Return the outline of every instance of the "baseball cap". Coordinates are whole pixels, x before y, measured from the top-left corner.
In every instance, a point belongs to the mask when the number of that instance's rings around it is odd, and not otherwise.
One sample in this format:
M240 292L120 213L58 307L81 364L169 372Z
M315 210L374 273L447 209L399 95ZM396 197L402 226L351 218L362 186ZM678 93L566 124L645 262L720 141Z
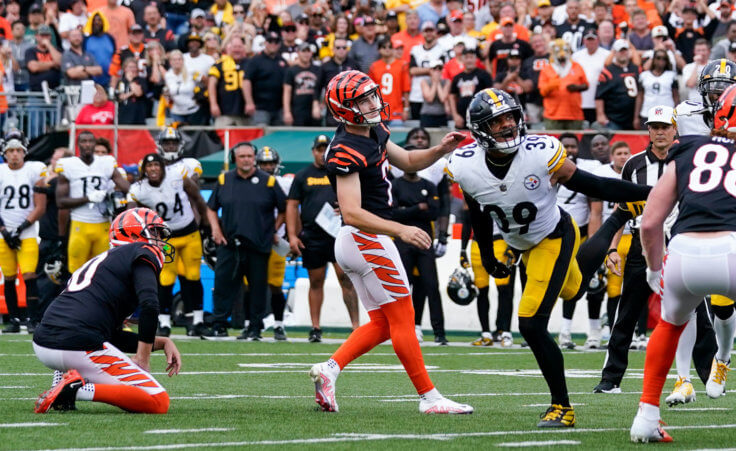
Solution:
M438 23L436 27L438 34L442 35L448 33L449 31L449 29L446 23L444 22L438 22Z
M729 52L736 52L736 42L731 42L728 49Z
M386 15L386 20L397 19L398 19L398 16L396 12L394 11L388 11Z
M29 9L29 13L39 13L43 11L42 5L39 3L33 3Z
M375 25L376 23L376 22L374 18L370 16L364 16L363 24L364 26L371 25Z
M595 28L590 27L585 30L583 37L583 39L594 38L598 38L597 31Z
M299 23L308 22L309 18L307 14L303 13L301 13L296 19L296 23Z
M271 31L271 32L266 33L264 37L267 42L280 42L281 38L279 34L275 32Z
M314 50L309 42L301 42L297 47L297 51L300 51L309 50L313 52L314 52Z
M194 32L192 32L187 36L186 40L187 44L189 41L198 41L201 43L203 43L203 39L202 38L198 33Z
M311 147L315 148L321 146L325 146L329 144L330 140L328 136L323 134L321 134L316 137L313 142L313 146Z
M551 6L551 4L550 0L538 0L537 3L537 7L539 8L544 7Z
M422 25L421 27L421 31L424 31L428 29L436 29L434 22L430 21L425 21Z
M442 60L436 59L431 61L429 67L432 68L440 67L440 68L444 67L444 64Z
M202 17L203 19L206 15L205 11L199 8L195 8L191 11L190 16L190 18L197 18Z
M460 10L455 10L450 13L449 17L449 21L462 21L463 19L463 12Z
M514 20L510 17L504 17L499 20L499 26L513 25L514 24Z
M38 29L37 34L40 35L51 35L52 33L51 28L47 25L41 25Z
M666 27L662 25L653 28L651 33L652 37L668 37L668 32Z
M648 112L646 124L656 123L673 124L675 123L674 118L674 111L672 107L666 106L654 106L648 110Z
M614 42L612 49L615 51L620 51L624 49L629 49L629 42L623 39L619 39Z
M476 55L476 50L472 48L464 48L462 52L463 55L467 54L471 54Z
M508 54L507 57L509 58L513 57L517 58L521 58L520 52L519 49L513 48L514 49L510 49Z

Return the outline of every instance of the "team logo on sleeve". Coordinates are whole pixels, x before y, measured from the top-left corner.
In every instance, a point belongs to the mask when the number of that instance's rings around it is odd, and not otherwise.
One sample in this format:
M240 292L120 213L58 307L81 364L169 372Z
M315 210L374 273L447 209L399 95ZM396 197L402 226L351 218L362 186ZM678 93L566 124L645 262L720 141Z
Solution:
M541 183L539 177L536 177L538 176L532 174L525 177L524 181L524 185L526 189L530 190L534 190L539 187L540 183Z

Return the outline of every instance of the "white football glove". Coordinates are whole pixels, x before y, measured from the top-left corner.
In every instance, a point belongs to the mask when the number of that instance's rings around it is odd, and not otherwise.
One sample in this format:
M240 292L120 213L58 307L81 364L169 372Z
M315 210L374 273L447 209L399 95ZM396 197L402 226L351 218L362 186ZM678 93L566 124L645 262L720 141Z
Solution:
M656 271L652 271L648 266L646 269L646 279L649 286L652 291L656 294L660 294L661 288L661 270Z
M447 244L445 243L440 242L439 240L435 240L434 247L434 253L436 258L440 258L444 256L446 252L447 248Z
M102 202L105 198L107 193L105 192L107 191L99 190L93 190L87 194L87 199L88 197L89 202L94 203Z

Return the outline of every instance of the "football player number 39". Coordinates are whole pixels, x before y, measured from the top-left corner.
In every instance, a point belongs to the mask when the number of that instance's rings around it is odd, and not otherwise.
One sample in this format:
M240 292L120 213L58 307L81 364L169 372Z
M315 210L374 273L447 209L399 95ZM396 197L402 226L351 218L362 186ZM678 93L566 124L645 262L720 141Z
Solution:
M529 230L529 226L535 219L538 211L536 206L530 202L521 202L512 208L512 217L515 223L522 226L521 227L518 233L521 235L526 234ZM484 213L488 214L491 213L497 218L496 222L504 233L510 233L510 224L509 219L502 209L496 205L486 205L483 209Z
M91 259L87 262L72 275L67 286L67 291L74 292L82 290L90 285L93 277L98 267L108 255L108 251L101 254Z
M707 192L712 190L722 183L724 188L731 196L736 197L736 152L731 156L730 163L728 160L730 153L728 149L723 146L715 144L706 144L698 149L693 156L693 162L694 168L690 174L688 188L694 192ZM724 172L723 167L729 162L730 170Z

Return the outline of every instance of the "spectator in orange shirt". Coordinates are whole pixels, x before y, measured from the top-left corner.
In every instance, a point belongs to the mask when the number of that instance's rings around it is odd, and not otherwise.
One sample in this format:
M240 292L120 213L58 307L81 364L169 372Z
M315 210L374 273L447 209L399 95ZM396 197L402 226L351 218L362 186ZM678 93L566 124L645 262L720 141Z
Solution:
M389 126L402 126L409 116L410 108L408 97L411 85L408 64L401 60L397 60L391 40L386 37L378 39L378 46L380 58L371 65L369 75L380 87L383 100L389 104Z
M424 37L419 28L420 26L420 19L418 13L414 10L409 10L406 14L406 29L391 36L391 40L394 47L397 48L403 47L402 60L408 63L410 62L410 54L413 47L420 44L424 44Z
M571 59L571 49L568 43L562 39L557 39L550 44L551 63L543 68L539 77L539 91L543 98L544 111L543 116L546 130L580 130L583 124L582 97L581 92L588 88L588 83L583 68Z
M128 31L135 22L135 18L133 13L128 7L118 4L117 0L107 0L107 5L99 9L109 23L109 29L106 31L114 38L117 49L129 45Z

